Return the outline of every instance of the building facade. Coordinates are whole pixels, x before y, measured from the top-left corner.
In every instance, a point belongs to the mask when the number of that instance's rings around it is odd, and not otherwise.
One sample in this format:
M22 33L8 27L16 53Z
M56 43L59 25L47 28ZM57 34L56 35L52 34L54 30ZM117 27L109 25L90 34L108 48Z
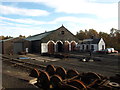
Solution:
M106 49L105 48L105 43L103 39L101 38L96 38L98 39L95 38L93 39L84 39L80 44L79 42L78 46L81 52L82 51L92 51L90 50L94 51L98 51Z
M39 34L26 38L26 40L30 41L31 43L31 52L36 53L51 53L49 54L60 52L67 52L74 51L76 46L77 46L77 42L79 41L71 32L62 25L61 27L57 29L52 31L46 32Z
M17 37L17 38L10 38L10 39L2 40L0 41L0 44L1 44L0 52L1 54L17 54L21 52L26 52L27 49L29 51L30 50L30 42L24 39L23 38ZM28 49L29 49L29 50Z

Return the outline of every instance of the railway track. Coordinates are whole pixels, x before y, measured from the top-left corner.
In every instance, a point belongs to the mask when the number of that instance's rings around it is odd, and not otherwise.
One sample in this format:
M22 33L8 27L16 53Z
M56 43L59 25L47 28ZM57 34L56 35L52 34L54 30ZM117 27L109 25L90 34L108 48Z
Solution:
M92 90L92 89L97 90L97 89L104 90L102 89L106 90L104 89L110 90L113 88L111 87L118 88L117 83L113 84L115 83L110 83L110 82L106 77L102 76L99 74L93 72L83 73L78 73L77 71L73 70L67 70L62 67L55 67L52 65L48 65L48 66L40 64L39 65L37 64L32 63L28 62L23 61L25 60L16 59L8 57L3 56L2 59L3 62L8 63L9 63L14 66L23 68L27 69L32 70L31 72L31 76L35 76L33 77L37 78L37 86L41 88L41 87L46 90L47 88L47 90L51 89L49 90L56 88L60 88L60 90L65 88L65 89L69 90L73 89L78 90L87 90L91 89ZM113 85L108 85L108 84L112 84ZM115 89L118 90L120 89ZM117 86L114 86L115 85Z
M4 56L0 59L2 59L2 62L9 63L13 65L11 66L21 67L26 69L30 69L30 70L34 68L37 68L38 70L41 69L39 70L44 69L47 67L44 65L40 65L29 62L26 62L22 60L18 59L11 58Z

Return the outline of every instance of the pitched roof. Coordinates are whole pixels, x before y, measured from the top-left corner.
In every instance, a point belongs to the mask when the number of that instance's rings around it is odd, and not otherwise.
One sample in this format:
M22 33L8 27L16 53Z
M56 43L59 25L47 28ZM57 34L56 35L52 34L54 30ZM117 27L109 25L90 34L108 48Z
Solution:
M1 40L0 41L0 42L4 41L3 42L15 39L16 38L17 38L19 37L15 37L13 38L12 38Z
M0 40L1 41L8 41L13 39L15 38L8 38L10 39Z
M93 39L92 44L98 44L101 39L101 38L97 39Z
M98 39L94 39L91 41L84 41L80 44L98 44L101 38L96 38Z
M18 37L14 37L12 38L1 40L0 41L0 42L4 42L16 39L21 39L18 41L22 40L26 40L24 38Z
M32 41L36 40L40 40L45 37L51 33L55 31L55 30L47 32L46 32L39 34L31 36L26 38L25 40Z
M25 40L31 41L40 40L44 38L54 32L61 29L62 28L64 28L74 36L73 34L62 25L62 26L55 30L49 31L50 32L45 32L40 34L34 35L27 38Z

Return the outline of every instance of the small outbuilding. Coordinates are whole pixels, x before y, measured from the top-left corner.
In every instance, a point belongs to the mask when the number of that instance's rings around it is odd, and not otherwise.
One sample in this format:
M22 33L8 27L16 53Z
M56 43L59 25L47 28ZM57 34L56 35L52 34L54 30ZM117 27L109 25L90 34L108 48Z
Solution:
M76 46L77 46L77 42L79 41L71 32L62 25L62 26L55 30L49 31L50 32L45 32L40 34L34 35L30 37L29 37L25 39L31 42L31 52L34 53L42 53L40 54L45 53L50 53L50 54L62 52L67 52L74 51Z
M1 48L0 53L5 54L17 54L21 52L29 52L30 48L30 42L22 38L18 37L17 38L13 38L2 40L0 42Z
M92 51L90 50L95 51L104 50L105 48L105 43L103 39L101 38L94 38L92 39L84 39L80 44L79 42L78 46L80 49L80 51Z

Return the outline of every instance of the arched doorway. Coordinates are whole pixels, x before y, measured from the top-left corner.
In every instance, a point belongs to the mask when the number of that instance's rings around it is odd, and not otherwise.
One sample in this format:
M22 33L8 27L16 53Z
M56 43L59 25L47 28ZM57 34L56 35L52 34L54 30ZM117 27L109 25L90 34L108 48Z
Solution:
M57 52L63 52L63 44L61 42L57 42Z
M66 42L64 44L64 52L69 52L69 44L70 43Z
M55 50L54 48L54 44L51 40L48 44L48 52L49 54L53 54Z
M74 51L76 46L76 44L77 43L73 42L71 44L71 51Z

